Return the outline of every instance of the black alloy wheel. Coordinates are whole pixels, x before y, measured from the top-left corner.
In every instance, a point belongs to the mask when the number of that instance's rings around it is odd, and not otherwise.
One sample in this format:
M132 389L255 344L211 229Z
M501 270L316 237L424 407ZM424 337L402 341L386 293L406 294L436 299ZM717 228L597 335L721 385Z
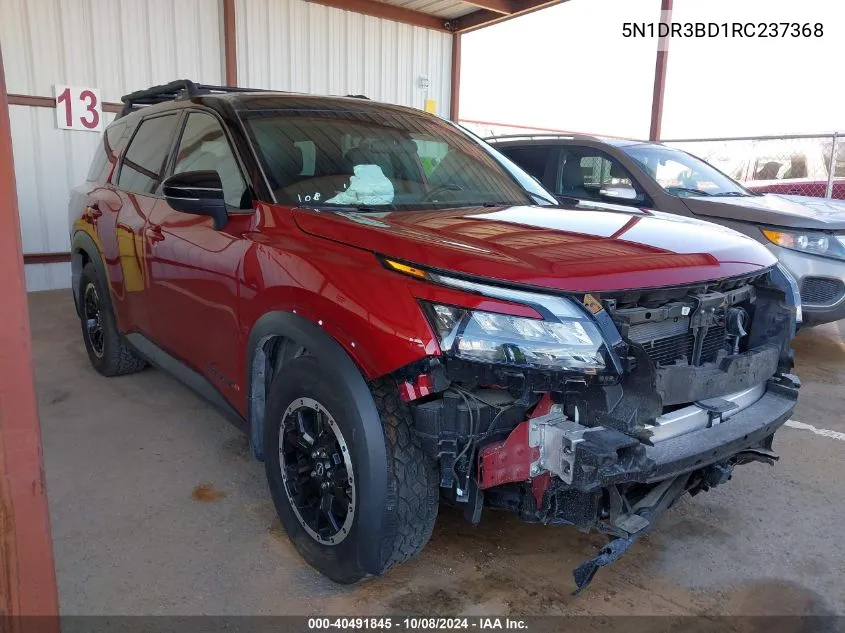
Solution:
M91 349L97 358L102 358L104 354L104 338L102 318L102 310L99 297L95 283L92 281L85 285L83 301L83 316L89 342Z
M331 414L313 398L302 397L292 402L283 415L282 431L279 435L279 462L284 488L293 511L300 524L311 537L324 545L338 545L348 536L355 516L356 501L355 484L349 448L340 429Z

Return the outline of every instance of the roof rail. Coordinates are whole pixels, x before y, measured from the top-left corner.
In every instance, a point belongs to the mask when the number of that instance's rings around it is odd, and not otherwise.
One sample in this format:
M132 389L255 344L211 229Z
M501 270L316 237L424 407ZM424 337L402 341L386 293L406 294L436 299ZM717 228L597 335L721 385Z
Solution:
M599 138L591 135L571 133L573 134L562 133L558 134L544 133L531 134L520 134L500 135L484 137L485 142L494 142L502 140L527 139L541 139L545 138L552 139L595 139Z
M125 116L139 107L183 99L187 99L205 94L235 92L267 92L259 89L201 84L197 84L190 80L182 79L130 93L121 97L123 108L118 117Z

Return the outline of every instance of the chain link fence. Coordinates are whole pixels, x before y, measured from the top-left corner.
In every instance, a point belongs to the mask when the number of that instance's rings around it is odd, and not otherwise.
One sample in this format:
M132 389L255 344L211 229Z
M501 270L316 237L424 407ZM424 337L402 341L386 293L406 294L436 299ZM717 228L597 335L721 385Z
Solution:
M845 140L841 132L823 135L797 135L773 137L757 137L663 140L664 144L678 147L705 160L753 191L825 198L845 199Z

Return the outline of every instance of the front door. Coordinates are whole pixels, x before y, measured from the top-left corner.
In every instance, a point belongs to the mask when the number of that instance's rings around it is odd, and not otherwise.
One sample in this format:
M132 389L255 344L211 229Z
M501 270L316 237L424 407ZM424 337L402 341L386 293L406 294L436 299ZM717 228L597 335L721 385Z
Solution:
M154 207L148 221L147 231L150 253L150 293L156 342L167 351L203 375L231 402L239 402L243 384L241 351L243 334L239 328L238 308L239 286L238 276L244 253L251 243L243 238L243 233L251 229L254 216L249 193L238 162L221 124L215 116L207 112L191 111L187 117L173 163L172 174L214 169L220 175L230 216L229 224L223 230L215 230L211 217L190 214L175 210L163 199Z
M153 330L148 290L149 268L149 255L147 229L148 219L159 200L158 191L177 128L179 117L176 112L143 119L129 143L118 172L113 180L120 203L115 224L115 236L118 250L117 257L122 285L115 284L116 299L120 328L128 332L140 332L150 337Z

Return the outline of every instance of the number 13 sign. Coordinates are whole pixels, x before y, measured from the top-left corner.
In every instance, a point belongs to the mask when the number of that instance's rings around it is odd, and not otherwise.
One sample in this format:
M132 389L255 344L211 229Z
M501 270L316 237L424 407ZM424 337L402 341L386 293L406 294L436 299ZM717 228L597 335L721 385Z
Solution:
M98 132L103 130L102 111L99 90L90 88L83 88L61 85L55 85L56 115L57 126L61 129L81 130Z

